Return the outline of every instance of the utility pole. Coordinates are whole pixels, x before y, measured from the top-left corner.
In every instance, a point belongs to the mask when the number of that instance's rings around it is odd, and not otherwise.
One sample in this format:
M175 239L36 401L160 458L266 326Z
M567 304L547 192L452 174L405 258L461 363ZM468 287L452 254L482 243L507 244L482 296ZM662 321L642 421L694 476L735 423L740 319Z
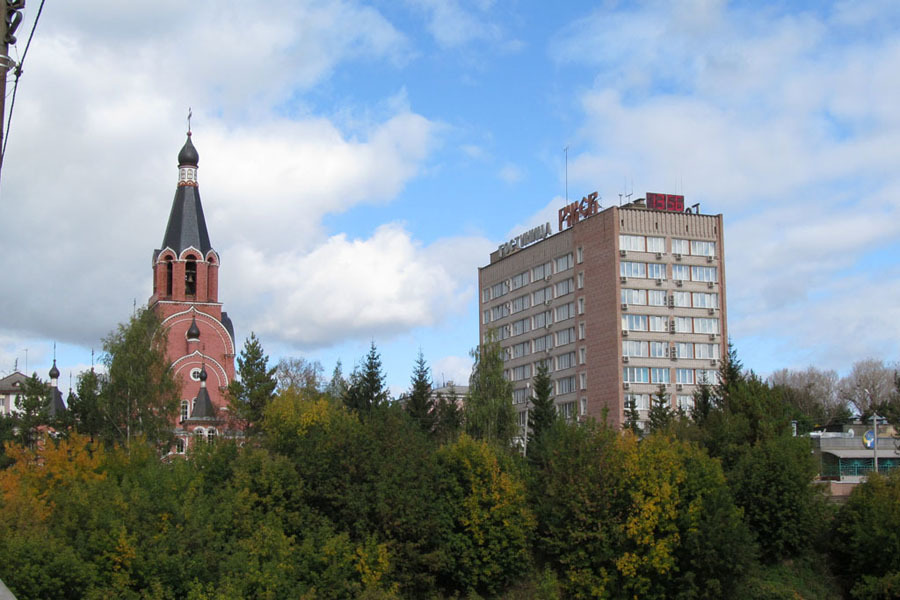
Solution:
M0 0L0 10L2 14L0 20L0 169L2 169L5 148L3 143L6 116L5 109L7 76L10 70L16 67L16 63L9 55L9 45L16 43L15 33L22 21L21 11L25 6L25 0Z

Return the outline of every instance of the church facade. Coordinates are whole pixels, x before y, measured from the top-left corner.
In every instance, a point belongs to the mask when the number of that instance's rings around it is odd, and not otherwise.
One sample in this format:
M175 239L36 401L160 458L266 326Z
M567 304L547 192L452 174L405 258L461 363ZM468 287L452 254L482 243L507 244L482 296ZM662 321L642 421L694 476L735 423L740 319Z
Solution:
M208 441L222 435L229 435L226 390L235 375L235 346L233 326L219 299L218 288L220 263L218 254L211 245L200 198L197 174L200 157L192 142L190 130L187 139L178 156L178 183L161 247L152 253L153 293L147 305L159 315L167 337L166 355L171 363L174 377L180 382L182 396L180 411L175 424L176 452L183 452L194 441Z

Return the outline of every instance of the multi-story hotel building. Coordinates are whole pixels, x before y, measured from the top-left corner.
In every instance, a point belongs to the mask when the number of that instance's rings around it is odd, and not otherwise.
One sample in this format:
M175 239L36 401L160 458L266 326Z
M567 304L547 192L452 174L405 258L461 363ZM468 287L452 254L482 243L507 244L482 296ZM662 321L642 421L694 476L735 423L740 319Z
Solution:
M492 330L505 351L507 377L512 381L520 425L525 423L532 380L541 361L548 361L558 411L568 418L605 416L612 426L624 424L626 402L632 397L645 421L652 397L663 384L673 407L692 408L694 392L701 383L715 384L727 339L722 215L700 215L698 205L685 211L683 196L652 194L628 204L601 210L595 193L559 210L559 232L551 235L549 223L522 234L491 253L490 264L479 269L480 308L480 337L484 341Z

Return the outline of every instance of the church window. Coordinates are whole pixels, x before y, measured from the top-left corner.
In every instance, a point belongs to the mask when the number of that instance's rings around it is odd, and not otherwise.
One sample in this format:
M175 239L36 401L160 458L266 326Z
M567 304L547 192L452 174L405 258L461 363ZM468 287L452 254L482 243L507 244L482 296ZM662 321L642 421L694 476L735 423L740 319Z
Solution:
M184 454L185 452L185 443L184 439L180 438L176 438L176 453L180 454Z
M165 260L166 264L166 296L171 296L173 291L173 265L171 257L167 257Z
M189 256L187 259L185 269L185 294L188 296L192 296L196 294L196 285L197 269L195 257Z
M189 413L188 415L189 407L189 400L181 400L181 420L184 421L188 419Z
M210 428L207 432L207 441L210 443L214 442L216 438L217 434L217 432L215 428Z

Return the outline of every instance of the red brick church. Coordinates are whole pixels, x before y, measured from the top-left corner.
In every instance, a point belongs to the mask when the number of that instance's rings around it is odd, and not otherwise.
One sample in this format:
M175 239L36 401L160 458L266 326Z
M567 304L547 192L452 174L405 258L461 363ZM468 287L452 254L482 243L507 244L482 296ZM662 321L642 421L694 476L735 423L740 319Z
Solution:
M188 130L186 142L178 155L179 179L161 248L153 252L153 294L149 301L149 308L158 312L167 333L167 356L171 362L175 378L181 382L181 408L175 424L176 452L183 452L193 440L209 440L222 435L228 435L226 388L235 376L235 347L233 326L218 297L219 254L211 246L200 198L197 175L199 157Z

